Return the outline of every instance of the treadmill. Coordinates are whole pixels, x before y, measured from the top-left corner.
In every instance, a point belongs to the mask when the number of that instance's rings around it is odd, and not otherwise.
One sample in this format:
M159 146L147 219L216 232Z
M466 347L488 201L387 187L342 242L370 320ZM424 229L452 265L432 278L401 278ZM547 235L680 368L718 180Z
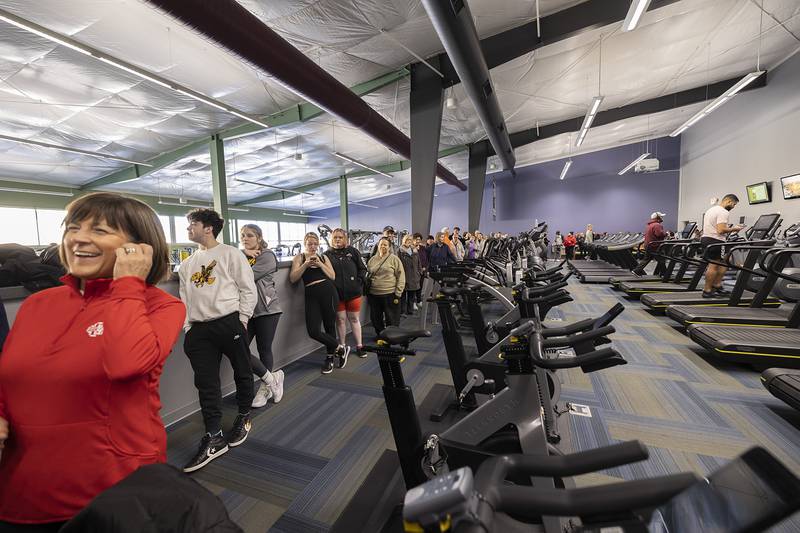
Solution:
M643 236L639 234L629 234L619 240L595 244L594 250L602 260L596 261L585 261L578 265L572 265L582 283L607 283L611 276L630 275L634 269L643 268L634 256L633 250L639 246L643 240Z
M672 283L666 282L646 283L626 282L620 283L620 289L624 291L628 297L636 299L640 298L643 294L652 293L668 293L692 291L696 291L705 270L698 269L688 284ZM763 240L774 234L778 227L781 221L779 212L774 214L762 215L752 227L748 231L746 235L746 240Z
M754 326L750 327L727 326L716 324L690 325L687 329L689 337L702 346L710 350L712 354L726 360L745 363L761 368L776 366L800 369L800 304L795 306L790 315L787 328L763 327ZM782 270L790 256L800 254L800 249L775 249L770 265L766 265L765 271L794 283L800 283L800 277L783 273ZM733 311L739 308L723 308Z
M609 282L616 288L623 282L657 282L665 280L663 273L665 268L666 258L660 254L653 254L657 256L658 264L655 272L650 275L645 275L642 268L622 276L616 276L609 278ZM696 222L686 222L685 228L679 234L678 241L657 241L661 243L673 243L681 241L685 242L691 240L697 226Z
M774 396L795 409L800 410L800 370L796 369L776 368L771 368L762 373L761 378L762 383L767 390Z
M759 257L764 249L772 246L775 242L768 234L764 240L756 241L741 241L728 248L728 256L732 257L731 252L736 251L747 252L742 264L737 265L727 260L727 266L732 270L739 270L731 295L716 295L711 298L703 298L702 290L670 293L664 294L652 293L642 295L641 302L653 311L664 313L670 305L689 305L697 307L720 307L724 306L739 307L746 307L751 305L760 286L754 279L765 279L764 273L753 270ZM800 224L792 224L783 234L782 243L787 246L792 246L800 243ZM780 299L768 294L762 303L761 307L777 307L781 305ZM704 271L710 261L703 259L698 260L686 257L686 261L699 263ZM761 234L753 232L757 238Z

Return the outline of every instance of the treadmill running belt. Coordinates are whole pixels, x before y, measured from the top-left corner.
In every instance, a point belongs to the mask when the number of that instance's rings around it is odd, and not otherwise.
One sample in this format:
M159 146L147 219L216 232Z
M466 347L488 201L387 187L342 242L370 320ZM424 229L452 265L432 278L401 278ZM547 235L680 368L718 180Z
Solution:
M710 298L702 298L702 291L698 290L696 291L690 291L671 293L651 293L642 295L641 302L648 307L655 309L662 309L672 305L711 306L717 307L726 306L730 300L730 296L717 296ZM748 290L742 297L739 303L741 307L749 306L752 301L754 294ZM768 298L764 303L764 307L776 307L781 304L780 300L773 298Z
M732 327L713 325L692 325L687 330L690 338L702 346L713 351L717 355L727 360L743 362L762 366L766 365L796 368L800 366L800 330L792 328L786 329Z
M765 387L774 396L794 408L800 410L800 371L796 370L777 368L773 368L766 371L762 374L762 381Z
M701 307L689 305L675 305L667 308L666 315L684 325L710 323L718 325L761 326L786 327L792 309L788 307L770 308L732 307L727 306L721 307Z

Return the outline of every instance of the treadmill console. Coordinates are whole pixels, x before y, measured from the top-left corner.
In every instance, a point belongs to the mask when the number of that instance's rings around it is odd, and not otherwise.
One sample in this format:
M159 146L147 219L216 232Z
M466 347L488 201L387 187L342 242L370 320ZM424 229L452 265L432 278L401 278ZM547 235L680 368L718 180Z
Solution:
M769 214L761 215L747 233L747 240L761 240L769 238L777 229L781 221L780 213Z

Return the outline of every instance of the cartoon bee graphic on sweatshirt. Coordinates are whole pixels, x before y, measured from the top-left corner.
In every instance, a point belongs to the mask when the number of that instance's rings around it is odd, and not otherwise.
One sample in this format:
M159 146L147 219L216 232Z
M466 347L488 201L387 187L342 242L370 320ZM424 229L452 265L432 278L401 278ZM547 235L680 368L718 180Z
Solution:
M202 265L200 272L193 273L190 279L194 283L196 287L200 288L206 284L209 285L213 285L217 278L211 276L213 270L217 263L214 259L208 266Z

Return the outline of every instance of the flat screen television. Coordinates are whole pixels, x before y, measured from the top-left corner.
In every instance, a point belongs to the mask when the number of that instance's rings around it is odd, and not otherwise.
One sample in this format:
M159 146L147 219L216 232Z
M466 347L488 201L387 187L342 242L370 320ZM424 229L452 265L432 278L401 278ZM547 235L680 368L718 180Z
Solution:
M800 174L793 175L781 178L781 183L783 194L784 199L800 198Z
M767 203L771 201L770 192L767 182L761 182L759 183L753 184L746 186L748 200L750 205L756 204Z

